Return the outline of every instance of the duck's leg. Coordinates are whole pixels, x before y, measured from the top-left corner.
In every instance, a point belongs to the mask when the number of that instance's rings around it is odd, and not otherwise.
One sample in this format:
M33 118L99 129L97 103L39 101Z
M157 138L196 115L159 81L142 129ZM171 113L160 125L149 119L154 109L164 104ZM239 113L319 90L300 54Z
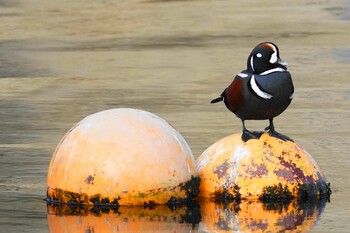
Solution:
M269 130L269 132L268 132L271 137L275 137L280 139L284 141L288 141L295 142L292 139L286 136L275 131L274 125L273 122L273 118L270 118L269 121L269 126L265 128L265 130Z
M251 139L259 139L260 137L263 133L264 132L260 132L254 131L252 132L248 130L247 129L245 125L244 119L243 121L242 119L243 131L242 135L241 137L244 142L246 142Z

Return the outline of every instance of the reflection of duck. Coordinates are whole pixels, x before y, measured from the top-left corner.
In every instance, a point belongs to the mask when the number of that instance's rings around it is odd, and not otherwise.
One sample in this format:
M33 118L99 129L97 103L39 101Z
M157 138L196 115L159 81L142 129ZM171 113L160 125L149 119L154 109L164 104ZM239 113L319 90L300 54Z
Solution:
M274 129L273 119L284 111L290 103L293 97L294 89L291 76L286 67L287 63L282 60L279 56L279 50L277 46L270 42L265 42L256 46L248 57L247 66L247 70L242 71L235 77L233 81L223 92L221 96L211 101L213 103L224 101L226 107L242 120L243 128L242 140L246 141L253 138L259 138L262 133L251 132L246 129L245 124L245 120L262 120L269 119L270 125L265 129L269 129L269 135L284 140L292 140L286 136L278 133Z

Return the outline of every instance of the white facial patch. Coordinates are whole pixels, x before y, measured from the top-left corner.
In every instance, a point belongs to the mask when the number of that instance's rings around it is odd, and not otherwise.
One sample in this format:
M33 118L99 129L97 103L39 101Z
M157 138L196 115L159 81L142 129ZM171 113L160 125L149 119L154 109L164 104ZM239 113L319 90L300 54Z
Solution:
M276 47L272 44L269 44L272 48L274 52L273 53L271 56L270 60L268 61L272 64L273 64L277 62L278 58L277 56L278 56Z
M256 56L259 58L263 57L262 56L261 52L260 54L259 52Z
M273 96L272 95L261 90L256 83L254 75L253 75L251 79L250 80L250 85L252 89L255 93L255 94L264 99L271 99Z
M272 64L276 63L277 61L277 52L274 52L271 56L271 58L269 62Z

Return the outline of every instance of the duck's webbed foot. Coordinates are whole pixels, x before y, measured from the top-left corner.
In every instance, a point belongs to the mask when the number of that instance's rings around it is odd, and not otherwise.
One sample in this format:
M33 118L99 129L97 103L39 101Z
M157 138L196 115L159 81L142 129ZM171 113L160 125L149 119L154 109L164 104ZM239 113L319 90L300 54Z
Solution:
M279 138L280 139L284 141L289 141L294 142L292 139L285 135L279 133L275 131L271 131L271 130L268 132L271 137Z
M294 142L294 140L293 140L287 136L279 133L276 130L275 132L273 121L274 120L270 119L269 118L270 124L269 126L265 128L265 130L269 130L268 133L271 137L279 138L280 139L284 141L289 141Z
M250 131L244 128L243 131L242 135L241 137L244 142L246 142L251 139L259 139L264 132L258 131Z

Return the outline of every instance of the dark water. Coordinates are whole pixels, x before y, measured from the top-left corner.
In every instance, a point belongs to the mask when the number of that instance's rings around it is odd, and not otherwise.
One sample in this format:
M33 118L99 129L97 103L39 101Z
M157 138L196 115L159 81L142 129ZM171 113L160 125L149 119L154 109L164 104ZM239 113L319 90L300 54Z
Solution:
M0 181L0 232L46 232L60 221L62 228L54 232L69 232L75 230L66 226L76 226L80 232L126 232L208 232L215 231L257 232L262 229L269 233L269 222L275 227L271 231L297 228L292 226L305 226L302 231L312 228L310 232L347 232L350 213L349 196L350 189L349 172L350 112L349 49L350 27L347 2L317 0L306 3L302 1L285 2L275 1L249 3L245 1L151 1L133 0L113 1L109 0L88 2L83 0L54 2L39 0L0 1ZM239 207L233 205L223 206L207 203L201 205L199 221L188 220L192 210L181 208L174 211L162 210L139 212L127 209L99 213L88 211L79 216L65 215L61 218L46 208L45 198L47 166L55 147L65 132L77 122L89 114L110 108L125 107L140 108L154 113L168 120L183 134L196 157L214 142L223 137L241 130L240 122L222 106L212 106L208 102L220 93L226 85L230 83L233 75L245 67L247 57L253 47L261 41L273 41L279 45L282 57L288 61L296 89L296 96L288 110L275 120L277 130L290 136L311 153L330 182L333 190L330 203L314 204L295 210L291 206L281 209L273 210L247 203ZM248 122L248 127L260 129L265 126L266 122Z

